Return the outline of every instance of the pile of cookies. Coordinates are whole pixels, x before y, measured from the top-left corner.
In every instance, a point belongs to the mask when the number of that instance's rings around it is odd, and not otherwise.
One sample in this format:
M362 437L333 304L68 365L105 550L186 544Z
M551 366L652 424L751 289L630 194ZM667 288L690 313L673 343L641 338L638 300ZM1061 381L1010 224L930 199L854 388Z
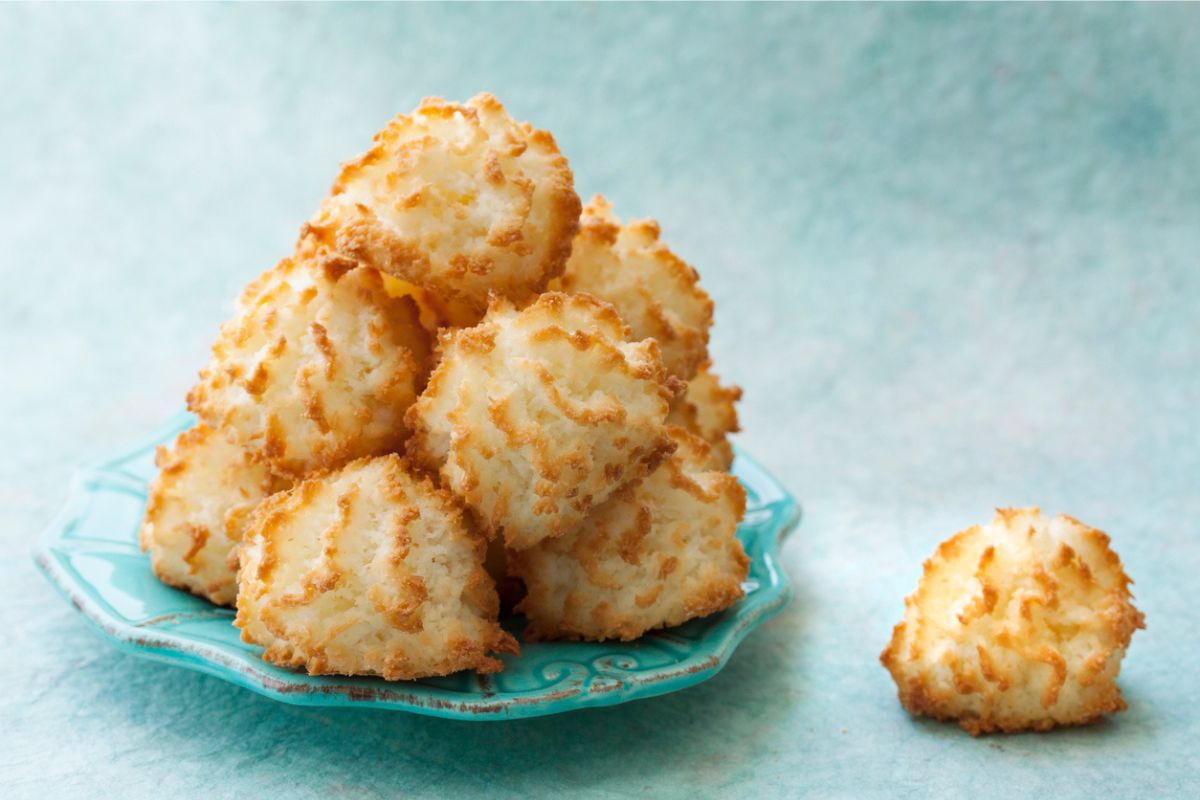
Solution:
M293 253L247 286L187 401L201 423L161 450L140 539L160 580L237 610L236 626L273 663L319 674L367 674L396 679L502 669L496 654L518 652L518 642L498 624L502 599L527 618L526 639L628 639L725 608L740 599L749 564L735 531L745 509L745 492L729 472L739 390L721 385L706 356L713 306L692 268L667 249L653 220L622 223L602 197L581 208L568 163L549 133L513 120L495 98L482 94L462 105L433 98L387 124L367 153L344 165L328 197L301 232Z

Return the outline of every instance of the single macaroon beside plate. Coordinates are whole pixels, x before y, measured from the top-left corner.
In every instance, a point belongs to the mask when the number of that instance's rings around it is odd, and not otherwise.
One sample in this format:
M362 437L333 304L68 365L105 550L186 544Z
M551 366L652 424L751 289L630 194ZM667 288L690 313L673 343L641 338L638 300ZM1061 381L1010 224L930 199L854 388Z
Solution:
M155 474L153 450L195 423L189 414L181 414L148 441L75 477L68 503L46 531L34 554L43 573L106 638L128 653L201 671L283 702L313 706L346 706L394 709L447 718L486 720L523 718L620 703L680 690L717 674L745 635L786 606L792 594L788 579L778 562L778 546L800 521L799 505L771 475L740 451L732 469L748 491L747 512L737 531L752 561L743 599L723 612L670 629L652 632L633 642L522 642L520 656L504 656L505 670L487 677L468 672L437 678L392 683L373 677L310 676L262 662L257 647L242 642L233 623L234 612L160 583L151 572L148 556L139 550L138 537L149 483ZM520 638L520 618L504 624Z

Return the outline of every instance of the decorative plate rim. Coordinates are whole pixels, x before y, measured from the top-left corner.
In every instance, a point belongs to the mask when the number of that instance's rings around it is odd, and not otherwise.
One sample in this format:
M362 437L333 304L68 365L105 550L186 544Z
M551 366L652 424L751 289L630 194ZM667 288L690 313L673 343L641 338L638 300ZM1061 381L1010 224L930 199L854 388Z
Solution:
M79 469L71 479L68 500L41 533L32 555L41 572L102 636L123 652L212 675L269 698L294 705L385 708L454 719L489 720L527 718L589 707L602 707L673 692L705 681L720 671L749 632L781 611L792 598L792 584L779 563L779 545L798 525L803 515L799 504L776 479L738 447L735 472L744 483L751 479L763 502L754 511L770 513L757 536L768 581L735 605L736 623L703 640L703 646L677 663L639 673L620 672L611 682L529 693L497 692L489 676L476 676L479 694L470 695L422 683L385 681L368 677L313 676L281 669L260 661L242 661L224 651L222 647L148 625L210 617L232 617L231 610L214 607L205 610L162 615L134 624L105 608L102 600L91 595L96 586L64 566L59 556L71 552L90 552L64 538L101 478L124 478L129 493L144 492L145 480L121 469L194 423L194 417L183 411L152 435L110 457ZM94 547L100 544L96 539L77 539ZM617 650L628 643L606 643Z

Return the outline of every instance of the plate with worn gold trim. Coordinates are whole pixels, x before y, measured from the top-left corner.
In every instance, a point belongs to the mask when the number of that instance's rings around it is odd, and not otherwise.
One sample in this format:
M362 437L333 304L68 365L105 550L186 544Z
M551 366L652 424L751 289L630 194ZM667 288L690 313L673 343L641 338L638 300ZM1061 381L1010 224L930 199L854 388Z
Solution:
M311 676L263 663L257 647L242 642L232 622L233 612L162 584L151 573L148 557L138 548L138 532L154 467L154 449L195 423L189 414L180 414L158 433L120 455L75 475L67 504L45 532L34 554L43 573L102 635L119 648L131 654L198 670L283 702L301 705L375 707L457 719L494 720L540 716L589 707L605 706L680 690L708 679L723 667L738 644L755 628L781 610L791 598L791 587L778 561L778 547L801 519L798 503L769 473L739 450L732 470L748 491L747 512L737 532L752 562L743 599L723 612L670 629L650 633L633 642L523 642L520 656L504 656L505 670L486 677L467 672L441 678L396 682L366 677ZM520 638L521 620L511 619L504 625Z

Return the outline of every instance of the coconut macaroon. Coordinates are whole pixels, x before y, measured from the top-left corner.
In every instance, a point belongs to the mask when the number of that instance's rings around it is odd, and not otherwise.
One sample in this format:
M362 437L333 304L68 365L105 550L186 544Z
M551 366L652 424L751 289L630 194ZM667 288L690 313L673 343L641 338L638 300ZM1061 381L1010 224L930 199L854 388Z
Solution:
M1133 632L1143 626L1143 615L1133 606L1128 579L1107 535L1064 515L1049 520L1036 508L999 510L990 525L972 527L943 542L926 564L917 591L905 601L906 611L881 659L897 684L900 701L911 714L956 721L973 735L996 731L1046 730L1056 726L1085 724L1126 708L1115 680Z
M402 417L423 386L429 368L430 336L420 325L418 308L412 297L392 297L378 272L346 260L303 249L257 278L243 292L233 319L223 325L209 362L188 398L189 407L210 425L221 429L235 442L267 460L277 472L299 477L315 470L335 468L355 458L398 450L406 435Z
M237 593L237 548L254 507L266 497L289 486L290 482L273 475L267 467L213 429L202 424L181 433L172 448L158 447L155 460L160 472L151 485L140 537L141 548L150 552L153 571L163 582L206 598L220 605L232 605Z
M430 97L410 115L399 115L376 135L372 149L345 165L316 216L302 228L301 239L312 239L339 254L377 268L433 291L452 306L479 316L486 308L490 292L524 303L563 270L578 224L580 205L569 166L550 133L513 120L492 94L479 94L464 105Z
M516 641L497 624L498 603L493 583L483 567L485 540L469 531L463 513L451 496L423 477L415 477L397 455L355 461L341 470L312 477L287 492L268 499L256 512L241 552L236 622L244 641L265 647L264 659L280 666L305 668L310 674L377 675L389 680L444 675L466 669L492 673L503 666L491 653L517 651Z
M505 300L497 300L479 326L444 332L438 346L442 355L425 391L407 415L414 434L408 445L410 455L428 469L440 471L444 485L465 501L491 536L502 533L509 548L524 549L546 538L563 535L580 523L591 509L618 488L651 472L675 447L664 423L675 382L666 376L654 341L626 342L628 330L610 306L590 296L546 293L520 312Z
M530 549L509 554L510 570L524 581L528 593L517 609L530 619L524 635L530 639L632 640L649 630L671 626L724 609L742 597L749 561L735 532L745 510L746 492L732 475L708 469L709 445L680 429L672 429L679 446L673 455L644 480L620 490L589 515L583 524L563 537L544 541Z
M663 363L670 373L684 380L689 380L706 357L709 332L712 323L713 301L700 286L697 271L679 258L661 241L659 224L652 219L632 220L623 226L604 197L596 195L584 210L570 259L556 287L570 293L586 292L612 304L637 339L654 338L659 342Z
M708 442L712 449L710 461L711 468L729 472L735 455L727 436L740 430L735 403L741 399L742 389L736 386L722 386L719 377L711 370L711 362L705 361L688 382L686 391L672 402L668 423L684 428Z

